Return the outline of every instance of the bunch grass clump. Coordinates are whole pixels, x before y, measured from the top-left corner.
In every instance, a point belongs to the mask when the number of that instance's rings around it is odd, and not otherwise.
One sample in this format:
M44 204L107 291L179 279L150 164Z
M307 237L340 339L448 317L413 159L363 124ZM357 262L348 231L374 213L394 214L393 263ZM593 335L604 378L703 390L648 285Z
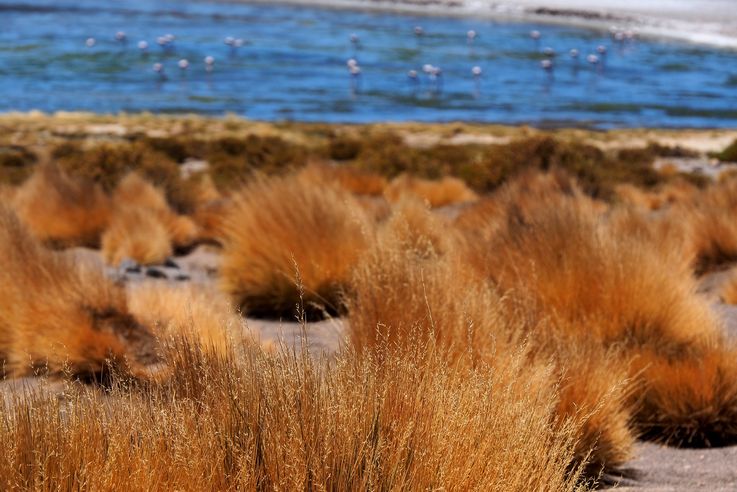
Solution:
M235 193L223 226L224 231L221 273L223 289L248 313L269 316L288 314L287 318L294 318L294 309L300 299L300 290L295 283L298 276L301 280L304 300L308 310L318 313L322 310L337 312L340 308L341 293L346 284L350 272L372 239L371 221L349 193L339 188L328 185L317 187L309 180L296 174L283 177L257 178Z
M80 246L99 246L101 234L109 224L111 213L111 200L100 187L89 180L72 177L53 164L43 164L38 166L32 176L15 191L12 203L18 215L36 237L42 241L59 247Z
M394 179L386 189L385 194L390 202L395 203L405 197L410 197L425 201L433 208L476 201L479 197L459 178L447 177L435 181L416 178L403 174Z
M504 368L451 364L425 346L400 354L387 353L380 363L370 357L344 354L331 364L303 355L280 352L273 357L246 343L243 358L215 356L198 349L196 344L181 342L168 346L175 353L173 377L166 385L143 388L132 393L117 385L104 398L90 391L70 391L66 402L41 396L19 399L10 407L0 399L0 454L0 488L17 488L71 490L78 488L144 490L164 489L189 490L319 489L344 490L455 488L498 491L550 489L564 491L580 490L580 468L571 466L575 424L563 421L555 428L549 426L555 400L551 390L534 386L522 358Z
M720 434L723 442L737 439L734 428L721 424L726 419L735 419L736 402L731 382L737 381L737 374L725 355L731 352L708 302L696 294L696 284L688 264L677 250L669 255L650 238L639 235L622 235L582 203L569 199L554 205L541 203L539 211L527 220L509 222L505 230L489 246L499 259L487 269L497 284L531 298L546 311L563 334L588 343L592 341L607 349L618 350L623 364L631 368L631 377L641 381L641 390L632 394L633 402L638 404L635 420L639 430L649 437L676 444L705 445L714 442L714 434ZM685 367L690 368L688 378L677 377ZM709 360L713 361L712 368L698 365Z
M547 321L537 316L532 309L520 305L512 298L503 295L474 272L448 243L439 248L431 236L439 231L417 226L417 219L408 224L403 213L392 219L380 233L376 246L369 251L355 270L348 305L350 335L353 348L371 353L385 346L392 347L400 353L418 340L431 342L449 361L503 368L521 356L527 359L529 373L524 378L556 392L556 403L550 426L571 419L577 422L575 453L577 462L587 464L587 473L595 477L603 470L611 470L629 459L635 435L630 424L632 408L626 400L630 386L625 368L617 365L618 361L596 346L562 344L545 326ZM546 367L552 371L547 379L540 379L539 374Z
M81 379L98 381L107 377L112 367L137 378L147 378L151 375L146 366L158 363L155 340L151 331L134 319L128 309L124 290L108 280L96 265L78 264L71 255L53 252L45 248L33 238L10 209L0 204L0 254L4 259L3 267L0 271L0 366L6 375L13 377L42 374L58 376L68 375Z

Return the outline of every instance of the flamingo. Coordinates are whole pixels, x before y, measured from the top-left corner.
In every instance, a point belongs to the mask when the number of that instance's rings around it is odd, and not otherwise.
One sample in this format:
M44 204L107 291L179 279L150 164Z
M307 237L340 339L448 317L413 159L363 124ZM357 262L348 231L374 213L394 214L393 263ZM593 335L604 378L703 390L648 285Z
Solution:
M569 51L569 56L573 59L578 59L579 55L580 54L578 49L577 49L574 48Z
M413 30L415 35L419 37L424 35L424 29L420 26L415 26Z
M182 59L178 61L178 66L182 71L182 72L186 71L189 67L189 61L186 59Z
M96 41L94 37L91 37L86 39L85 44L88 48L91 48L95 46L96 45Z
M159 79L162 80L166 80L166 75L164 69L164 67L162 63L154 63L152 69L153 67L153 71L159 75Z
M541 69L542 67L545 71L550 73L552 70L554 65L553 64L552 60L548 59L545 59L540 62Z
M482 71L481 67L477 66L473 66L471 70L472 75L476 78L480 77L482 75Z
M469 30L467 33L467 42L470 44L472 44L477 36L477 32L474 30Z
M208 55L204 58L204 62L206 67L206 71L208 72L212 72L214 65L215 60L214 57Z
M126 33L122 31L117 31L115 35L115 39L117 42L124 43L127 39Z
M543 54L548 57L555 57L556 55L555 50L551 47L545 47L543 50Z
M147 41L143 40L142 40L137 43L137 45L138 49L142 52L146 52L148 49L148 45Z

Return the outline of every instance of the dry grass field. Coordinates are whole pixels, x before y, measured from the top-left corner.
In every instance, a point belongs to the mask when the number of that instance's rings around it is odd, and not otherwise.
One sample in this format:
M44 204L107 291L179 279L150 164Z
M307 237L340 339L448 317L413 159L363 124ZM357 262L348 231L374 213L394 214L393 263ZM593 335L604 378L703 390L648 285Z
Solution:
M737 350L714 303L737 303L737 276L729 271L737 260L737 180L728 161L730 133L612 132L605 134L459 125L377 125L361 127L295 124L266 125L236 119L13 115L0 118L0 225L0 449L0 489L45 490L583 490L607 483L632 460L638 439L697 449L737 444ZM308 348L319 319L339 320L345 330L327 352ZM265 341L256 327L271 320L296 328L297 340ZM701 286L716 275L724 280L710 296ZM683 159L710 172L679 172Z

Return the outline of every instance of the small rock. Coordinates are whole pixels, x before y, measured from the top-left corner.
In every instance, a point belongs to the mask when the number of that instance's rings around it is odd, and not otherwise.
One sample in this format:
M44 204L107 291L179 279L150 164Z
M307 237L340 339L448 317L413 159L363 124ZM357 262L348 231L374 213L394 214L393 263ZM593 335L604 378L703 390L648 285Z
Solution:
M146 271L146 276L153 278L159 278L166 279L167 275L163 272L162 271L155 268L148 268Z
M171 258L167 258L163 266L168 268L179 269L180 269L179 265Z

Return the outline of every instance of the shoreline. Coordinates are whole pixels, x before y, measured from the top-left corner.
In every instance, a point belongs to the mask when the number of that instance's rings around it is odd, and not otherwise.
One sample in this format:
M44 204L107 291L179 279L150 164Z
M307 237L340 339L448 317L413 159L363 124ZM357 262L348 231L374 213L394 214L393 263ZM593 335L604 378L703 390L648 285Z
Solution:
M473 18L491 21L572 26L602 31L608 31L613 28L633 31L639 36L733 50L737 50L737 15L714 7L709 10L700 9L699 2L685 8L686 0L670 0L672 9L660 9L631 1L617 2L610 0L599 0L599 6L580 0L515 0L497 1L493 0L235 0L242 3L327 8L337 10L353 10L433 17ZM724 3L724 0L710 0L716 2Z
M39 111L0 113L0 130L4 130L0 146L17 144L29 141L40 142L67 138L71 136L103 140L125 140L132 135L143 134L153 137L163 137L196 133L203 139L225 135L235 136L251 134L279 136L295 142L323 139L322 134L328 132L352 135L359 139L365 134L388 130L402 135L407 144L414 147L425 147L440 144L454 145L506 143L516 138L523 138L535 135L553 135L562 139L586 142L606 150L623 148L644 147L651 143L688 148L704 154L721 151L737 138L737 126L728 129L672 128L623 128L604 130L571 127L550 129L521 125L465 122L461 121L433 123L419 122L388 122L355 124L300 122L276 122L252 120L230 113L219 117L194 114L169 114L137 113L105 114L81 112L44 113Z

